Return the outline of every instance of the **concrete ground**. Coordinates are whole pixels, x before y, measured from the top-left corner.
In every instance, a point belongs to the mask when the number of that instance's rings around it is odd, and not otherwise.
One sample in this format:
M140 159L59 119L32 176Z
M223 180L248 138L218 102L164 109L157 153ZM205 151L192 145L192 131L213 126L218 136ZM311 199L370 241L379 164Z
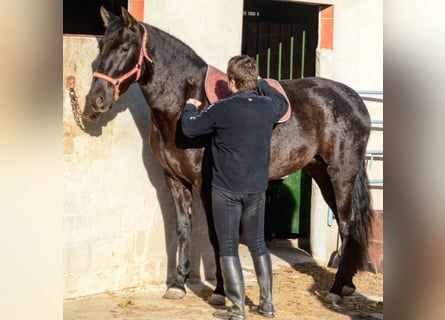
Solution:
M130 320L161 319L170 320L185 319L214 319L212 313L216 310L205 301L214 288L213 284L192 278L187 281L187 294L184 299L175 301L168 300L161 298L166 289L166 285L150 285L143 288L129 289L118 292L99 294L72 299L65 299L64 304L64 320L96 320L125 319ZM295 240L287 240L283 241L274 241L268 243L271 253L273 270L283 265L291 266L298 263L314 261L309 254L298 248ZM256 280L252 261L247 248L244 244L240 244L239 250L246 286L256 286ZM119 306L127 303L125 307Z
M64 320L104 320L115 319L138 320L158 319L169 320L177 319L192 320L199 320L215 319L212 315L216 308L210 305L206 301L214 288L213 284L196 279L188 279L187 284L187 296L180 300L168 300L161 298L166 289L165 285L150 285L143 288L129 289L117 292L100 294L64 300ZM283 241L273 241L268 243L272 258L274 273L282 266L293 266L305 263L316 263L309 254L298 248L296 240L287 240ZM248 250L244 244L240 244L239 250L245 279L246 291L256 290L257 284L253 266ZM313 319L296 315L292 312L277 315L276 319L294 320L307 319ZM333 312L331 317L322 319L352 319L348 316L339 317ZM262 317L248 313L246 319L265 319ZM364 319L383 319L383 313L373 317ZM313 309L319 309L319 306L314 305ZM318 315L315 319L321 319Z

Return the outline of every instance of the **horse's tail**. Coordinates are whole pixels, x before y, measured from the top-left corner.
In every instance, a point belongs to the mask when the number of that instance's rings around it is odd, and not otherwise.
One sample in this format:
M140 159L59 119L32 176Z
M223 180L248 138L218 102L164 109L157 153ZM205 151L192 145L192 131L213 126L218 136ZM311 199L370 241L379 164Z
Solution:
M372 230L371 228L374 216L372 208L369 187L369 182L366 170L365 158L363 158L360 165L359 171L356 177L354 186L352 204L352 214L349 229L349 241L351 258L350 261L354 263L353 270L365 269L368 264L369 258L368 251L370 239L372 234Z

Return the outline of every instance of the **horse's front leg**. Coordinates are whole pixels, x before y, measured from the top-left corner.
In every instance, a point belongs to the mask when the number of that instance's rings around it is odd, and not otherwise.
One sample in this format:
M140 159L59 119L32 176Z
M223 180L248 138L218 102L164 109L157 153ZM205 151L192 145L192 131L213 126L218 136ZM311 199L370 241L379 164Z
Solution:
M173 178L166 176L167 185L171 191L175 207L176 215L176 230L178 238L178 259L176 273L173 283L168 288L163 298L170 299L180 299L184 297L186 293L185 286L185 281L190 271L190 254L191 232L191 218L189 210L190 210L192 202L192 197L191 186L186 186L181 182Z

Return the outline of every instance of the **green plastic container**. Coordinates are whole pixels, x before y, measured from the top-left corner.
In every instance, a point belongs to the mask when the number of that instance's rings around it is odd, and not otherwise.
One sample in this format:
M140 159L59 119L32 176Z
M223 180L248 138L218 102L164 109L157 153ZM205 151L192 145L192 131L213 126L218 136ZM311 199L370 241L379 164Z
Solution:
M300 170L283 179L269 182L269 187L266 193L266 206L265 229L265 234L267 238L287 238L295 236L300 236L305 237L309 236L310 224L310 208L311 186L311 178L304 170Z

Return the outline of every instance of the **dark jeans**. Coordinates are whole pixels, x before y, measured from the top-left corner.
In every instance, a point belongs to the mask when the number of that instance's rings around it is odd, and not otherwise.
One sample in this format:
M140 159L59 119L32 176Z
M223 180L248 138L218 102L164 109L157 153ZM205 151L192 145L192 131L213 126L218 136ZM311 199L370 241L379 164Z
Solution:
M265 205L265 192L250 194L235 194L212 186L212 199L214 222L219 244L220 256L238 256L239 231L240 223L242 224L242 229L245 240L252 257L257 257L269 252L265 244L264 233Z

